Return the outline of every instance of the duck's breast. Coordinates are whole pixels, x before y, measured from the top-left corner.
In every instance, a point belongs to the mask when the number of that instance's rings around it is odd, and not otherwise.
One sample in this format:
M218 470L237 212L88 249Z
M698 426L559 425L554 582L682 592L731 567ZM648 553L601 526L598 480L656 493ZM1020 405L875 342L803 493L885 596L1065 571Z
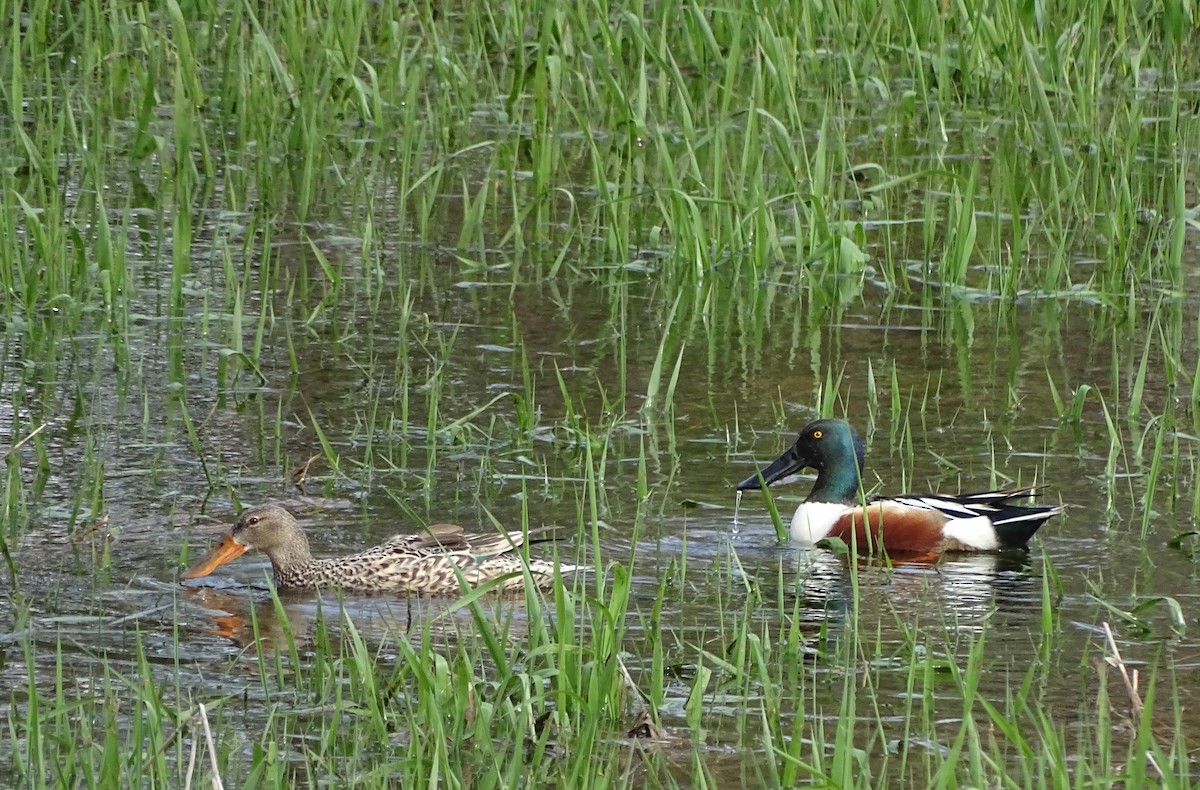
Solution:
M798 510L792 524L792 535L797 542L811 544L825 538L838 538L862 552L884 550L891 552L927 552L940 550L947 537L944 530L950 518L936 509L888 500L883 500L864 507L834 503L805 503ZM973 521L972 518L954 521Z

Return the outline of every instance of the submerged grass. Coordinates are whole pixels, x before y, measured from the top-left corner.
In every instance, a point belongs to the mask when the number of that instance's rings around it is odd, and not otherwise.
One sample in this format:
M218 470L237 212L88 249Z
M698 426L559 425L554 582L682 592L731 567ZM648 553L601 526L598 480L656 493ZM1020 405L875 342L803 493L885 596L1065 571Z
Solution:
M894 486L919 485L932 465L942 476L997 480L998 437L1016 424L1064 423L1033 449L1098 461L1071 469L1098 479L1108 543L1122 545L1126 518L1144 543L1157 539L1162 512L1195 521L1200 360L1190 245L1199 68L1187 4L1058 2L769 4L604 2L261 4L206 0L143 4L0 0L0 336L0 408L6 436L2 550L12 591L0 651L9 702L1 756L13 785L146 786L344 784L496 787L530 783L789 786L802 781L846 786L1194 784L1184 689L1165 650L1135 684L1114 639L1070 640L1048 572L1027 654L993 657L992 621L880 618L879 586L904 570L850 567L829 593L819 575L734 555L715 561L687 534L659 579L638 578L642 540L669 511L693 423L727 435L789 425L802 412L866 414ZM87 635L31 604L9 547L53 497L69 524L97 522L128 479L149 480L150 497L197 499L245 488L263 467L290 469L298 455L323 465L323 489L386 498L418 522L467 501L489 518L567 503L596 575L506 607L466 595L467 622L442 614L371 632L351 608L308 625L278 599L251 604L227 658L198 657L180 622L202 618L177 594L169 623L108 623L124 643L76 652ZM1188 598L1121 591L1105 576L1088 588L1103 612L1145 637L1148 616L1168 609L1173 639L1186 626ZM921 466L918 437L967 419L986 424L975 471L949 452ZM867 316L884 340L867 358L848 339ZM716 602L702 628L681 624L695 595ZM1007 674L1002 698L981 692L981 676ZM720 399L730 394L760 403L751 415ZM1081 700L1069 713L1051 685ZM733 767L712 746L736 748Z

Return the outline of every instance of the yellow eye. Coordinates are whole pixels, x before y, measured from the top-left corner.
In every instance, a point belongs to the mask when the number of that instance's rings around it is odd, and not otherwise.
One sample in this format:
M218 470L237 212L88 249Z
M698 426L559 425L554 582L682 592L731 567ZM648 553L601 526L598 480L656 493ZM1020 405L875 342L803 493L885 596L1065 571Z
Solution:
M815 430L813 434L813 438L815 439L819 439L823 438L823 431L819 430Z

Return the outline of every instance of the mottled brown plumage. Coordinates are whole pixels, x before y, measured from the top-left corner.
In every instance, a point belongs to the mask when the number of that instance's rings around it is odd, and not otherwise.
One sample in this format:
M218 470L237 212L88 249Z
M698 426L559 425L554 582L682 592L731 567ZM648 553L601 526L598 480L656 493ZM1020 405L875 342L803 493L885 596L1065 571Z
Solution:
M458 594L463 591L459 576L472 587L509 575L499 588L505 592L519 591L525 587L525 564L516 550L525 542L551 539L544 529L483 536L465 534L460 526L437 523L417 534L395 536L385 543L353 555L319 560L312 556L306 535L291 513L279 506L264 505L249 508L206 558L180 576L181 580L203 577L252 548L265 552L271 561L276 586L289 589L337 588L351 592L442 595ZM536 586L543 589L554 584L554 562L531 558L527 567ZM558 570L563 574L586 568L561 563Z

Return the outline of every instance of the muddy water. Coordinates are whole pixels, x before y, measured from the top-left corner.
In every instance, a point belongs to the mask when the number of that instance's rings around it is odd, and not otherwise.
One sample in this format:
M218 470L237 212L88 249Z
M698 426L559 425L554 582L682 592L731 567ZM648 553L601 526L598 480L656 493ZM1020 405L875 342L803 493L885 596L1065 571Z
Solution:
M1127 609L1155 595L1178 599L1191 628L1173 631L1166 606L1144 613L1145 630L1114 622L1126 660L1161 667L1165 648L1181 678L1193 677L1199 659L1195 557L1166 543L1193 523L1196 429L1180 425L1154 489L1148 487L1150 416L1179 404L1152 347L1144 387L1144 414L1123 416L1148 335L1146 315L1118 323L1102 304L1029 298L1015 304L896 297L867 280L859 298L819 308L795 278L762 283L721 282L710 300L684 301L672 327L654 275L629 271L571 283L511 284L506 273L471 275L398 254L382 305L413 299L411 316L384 309L362 321L330 319L302 327L279 293L256 294L277 309L261 366L265 384L244 372L235 382L218 380L224 327L214 319L212 336L155 322L137 324L128 342L139 362L120 379L103 375L81 358L59 371L64 414L83 397L89 418L82 431L53 425L51 470L25 529L9 541L39 646L51 657L58 645L84 675L92 661L133 665L139 645L164 682L210 691L254 689L257 670L240 665L255 619L268 640L309 629L324 603L309 596L286 596L282 617L261 587L265 565L247 558L199 585L174 582L188 552L203 551L232 520L237 504L296 497L288 473L321 450L314 419L340 455L340 473L318 460L298 506L318 555L356 549L413 527L396 499L427 521L516 522L525 507L535 522L575 525L585 493L581 429L608 452L601 483L602 548L609 559L633 560L635 609L650 610L665 574L674 574L662 615L680 645L717 645L728 637L719 619L741 616L741 604L730 606L731 563L765 592L755 618L776 622L797 615L807 633L847 619L854 572L860 591L858 626L901 671L879 670L880 698L902 703L909 640L956 661L973 635L985 637L990 664L980 691L998 704L1037 654L1045 587L1055 606L1052 685L1043 692L1066 712L1077 708L1104 652L1100 625L1115 618L1099 601ZM819 413L819 395L832 371L843 411L868 442L868 484L884 492L973 489L1014 482L1038 484L1069 509L1042 529L1029 555L952 558L936 565L850 567L832 553L780 547L757 495L736 506L732 485L784 448L798 427ZM406 629L437 605L365 599L348 603L351 616L368 637ZM103 523L78 498L83 464L73 463L90 441L103 459ZM1178 327L1184 368L1195 366L1198 302L1188 295L1163 306ZM1114 452L1101 398L1086 399L1079 424L1064 423L1050 394L1050 378L1064 400L1084 384L1104 397L1122 446ZM659 349L666 349L668 375L681 358L672 407L641 412ZM711 707L706 738L740 747L737 722L754 704L727 700ZM681 683L664 713L668 725L681 723L688 688ZM197 424L201 454L192 446L179 416L184 405ZM783 512L804 496L806 483L777 491ZM651 496L637 502L638 468L644 450ZM6 684L25 684L24 667L8 662ZM51 659L36 658L40 681L53 682ZM836 684L816 695L836 715ZM451 432L445 427L489 402L488 408ZM303 267L302 252L284 251L288 266ZM185 360L183 375L169 363L173 354ZM95 382L85 396L74 381Z

